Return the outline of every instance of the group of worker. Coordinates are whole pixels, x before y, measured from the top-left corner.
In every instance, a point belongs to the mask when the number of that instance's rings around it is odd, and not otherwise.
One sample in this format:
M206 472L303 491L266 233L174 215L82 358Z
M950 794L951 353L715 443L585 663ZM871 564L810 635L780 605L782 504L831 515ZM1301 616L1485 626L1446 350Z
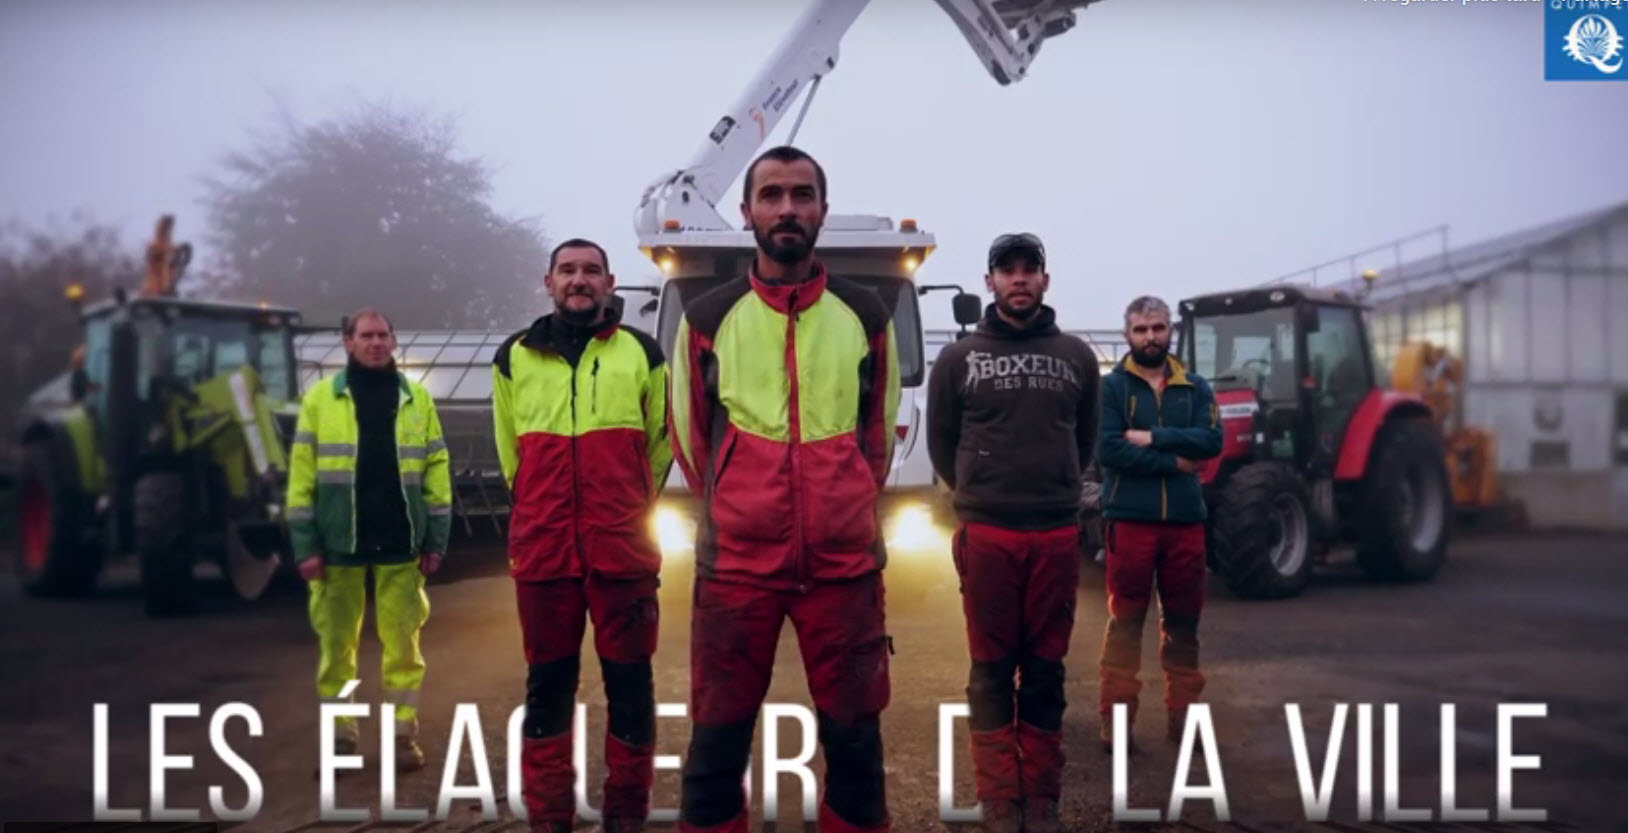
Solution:
M524 806L533 831L569 831L576 820L573 719L585 622L591 620L608 703L602 831L641 831L649 814L656 725L651 661L657 645L660 554L649 518L674 461L700 503L689 659L691 736L683 762L680 831L746 831L748 814L743 781L783 622L789 616L798 638L827 767L817 826L825 832L890 830L880 717L891 696L878 501L889 471L901 385L891 312L874 292L827 272L814 248L827 212L827 175L809 154L787 145L763 152L746 171L741 210L758 246L748 273L688 303L669 357L651 337L621 322L606 251L591 241L572 238L553 249L544 283L555 310L506 340L492 361L496 445L512 498L507 544L527 672L521 762ZM1102 744L1111 748L1111 705L1138 703L1141 629L1155 586L1160 596L1169 734L1204 688L1195 635L1204 592L1204 505L1195 469L1221 450L1217 413L1208 384L1170 356L1170 309L1154 297L1136 298L1125 311L1127 358L1103 377L1093 350L1055 325L1043 242L1029 233L999 236L989 250L986 286L993 296L976 331L944 348L929 376L927 442L936 474L954 490L954 546L972 663L967 689L976 790L986 831L1058 831L1065 675L1081 558L1077 520L1083 469L1096 458L1104 476L1109 623L1100 653ZM368 569L373 569L385 700L395 704L397 767L423 767L415 707L426 669L417 637L429 614L424 579L440 567L449 535L451 493L447 449L430 395L395 369L393 327L382 312L363 309L344 323L349 365L305 394L294 439L287 514L320 645L318 695L337 700L355 675ZM358 726L341 721L337 750L355 752Z

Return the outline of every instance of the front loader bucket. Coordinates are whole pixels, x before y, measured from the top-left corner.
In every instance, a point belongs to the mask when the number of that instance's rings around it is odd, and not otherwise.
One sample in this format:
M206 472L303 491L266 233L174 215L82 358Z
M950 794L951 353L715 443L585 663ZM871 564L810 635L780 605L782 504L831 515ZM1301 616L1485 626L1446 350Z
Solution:
M227 530L225 571L234 591L243 600L253 600L259 598L271 584L281 566L280 550L284 548L284 539L279 526L272 524L231 524Z

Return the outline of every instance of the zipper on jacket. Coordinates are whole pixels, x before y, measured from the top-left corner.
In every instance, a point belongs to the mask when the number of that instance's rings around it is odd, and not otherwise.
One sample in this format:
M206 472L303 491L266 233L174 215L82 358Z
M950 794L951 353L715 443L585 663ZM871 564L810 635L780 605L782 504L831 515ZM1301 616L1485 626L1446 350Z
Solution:
M600 361L598 357L595 357L593 363L591 372L592 382L591 407L591 411L597 414L597 376L599 369Z
M355 450L351 459L350 498L350 547L353 553L359 548L358 527L358 504L357 478L359 465L360 447L360 427L359 418L353 398L347 390L343 395L350 411L351 422L355 427Z
M571 461L572 503L571 510L573 533L578 563L586 570L586 559L583 549L580 522L580 498L578 452L577 403L577 367L568 363L571 380Z
M1161 493L1161 520L1166 520L1168 516L1168 508L1167 487L1168 475L1161 475L1160 479ZM1163 427L1162 412L1163 408L1161 391L1155 388L1154 392L1156 405L1157 427Z
M800 468L800 413L796 348L797 290L793 289L789 296L786 330L785 362L789 381L789 406L788 410L789 426L792 511L794 524L793 547L793 568L799 594L806 591L804 555L804 534L802 518Z

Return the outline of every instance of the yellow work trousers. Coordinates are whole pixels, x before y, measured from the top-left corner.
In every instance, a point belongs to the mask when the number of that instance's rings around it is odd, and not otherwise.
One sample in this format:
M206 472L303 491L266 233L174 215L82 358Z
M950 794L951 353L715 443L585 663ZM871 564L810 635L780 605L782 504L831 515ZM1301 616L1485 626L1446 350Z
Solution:
M426 667L420 648L420 632L430 612L424 577L415 561L367 566L324 566L325 577L310 581L308 606L311 623L319 639L320 655L317 677L318 696L326 703L348 700L339 696L349 681L357 678L357 653L366 607L366 582L369 569L373 570L376 631L382 647L382 702L395 704L398 730L416 729L418 697ZM339 718L335 726L344 734L355 734L355 723L349 718Z

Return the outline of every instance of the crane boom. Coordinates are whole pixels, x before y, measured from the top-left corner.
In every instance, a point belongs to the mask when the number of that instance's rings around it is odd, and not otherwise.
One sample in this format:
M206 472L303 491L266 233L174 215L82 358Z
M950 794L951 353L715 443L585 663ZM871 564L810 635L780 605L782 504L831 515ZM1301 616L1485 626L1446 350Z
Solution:
M797 98L812 95L820 80L836 67L840 41L871 0L814 0L790 28L764 66L712 128L686 167L662 175L645 188L635 218L635 231L643 237L671 228L687 231L724 231L733 229L717 209L728 187L738 178ZM1022 79L1044 40L1073 28L1075 10L1101 0L936 0L941 9L949 15L995 80L1003 86Z

